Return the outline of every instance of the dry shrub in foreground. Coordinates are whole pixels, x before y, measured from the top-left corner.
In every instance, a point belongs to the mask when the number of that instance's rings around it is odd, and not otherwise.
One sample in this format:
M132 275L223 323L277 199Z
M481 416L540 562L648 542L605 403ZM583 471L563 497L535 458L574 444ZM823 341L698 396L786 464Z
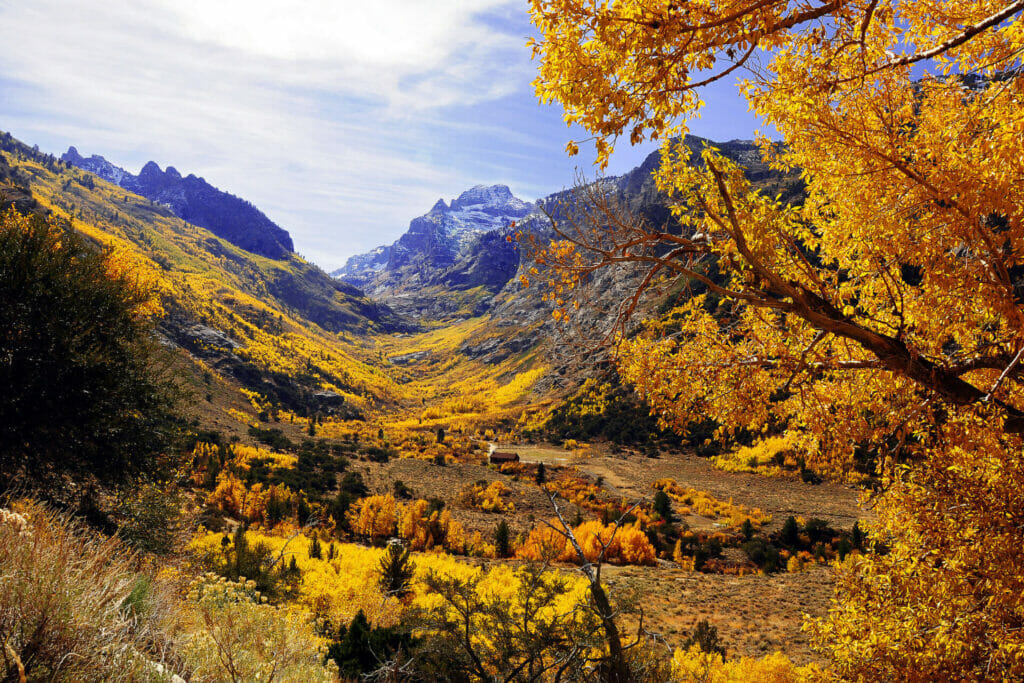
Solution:
M130 596L137 595L140 577L133 569L135 557L114 538L104 538L90 532L69 517L35 503L20 503L12 510L0 508L0 678L7 680L102 680L111 681L156 678L156 672L139 651L149 641L147 629L131 607Z
M334 672L322 665L323 647L305 614L266 605L250 582L233 583L201 578L183 600L171 579L139 572L140 558L115 538L99 536L71 517L34 502L23 501L0 511L0 680L97 681L180 681L175 671L194 681L298 681L331 680Z
M190 681L301 681L305 683L336 680L334 663L328 666L323 663L325 646L315 634L310 615L302 610L270 606L256 589L253 581L232 582L210 574L193 583L177 626L181 629L174 639L187 664Z

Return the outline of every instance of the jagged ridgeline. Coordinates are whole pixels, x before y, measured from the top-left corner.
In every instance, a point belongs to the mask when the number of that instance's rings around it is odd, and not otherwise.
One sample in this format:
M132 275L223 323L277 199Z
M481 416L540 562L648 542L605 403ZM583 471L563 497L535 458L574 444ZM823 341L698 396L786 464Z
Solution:
M171 168L158 178L154 164L135 177L97 157L87 160L69 152L63 160L38 152L5 133L0 136L0 195L21 210L48 213L69 220L75 229L100 246L114 250L142 279L151 281L159 291L165 313L158 328L166 344L189 351L183 355L209 383L211 376L256 391L289 410L356 415L376 403L396 400L396 385L368 360L368 333L407 329L406 323L385 305L369 300L356 287L332 278L291 251L291 237L248 204L218 191L193 175L183 179ZM213 231L186 221L175 214L192 211L208 220L233 212L232 206L243 207L229 222L237 232L218 236ZM241 233L248 212L254 214L252 251L244 248L248 237ZM108 178L76 167L75 163L91 165ZM154 192L152 200L137 192ZM220 201L223 209L211 208Z
M137 176L111 163L101 156L82 157L72 145L60 159L66 163L90 172L109 182L169 208L175 215L192 224L209 230L216 235L250 252L275 259L287 259L294 249L290 235L249 202L213 187L202 178L191 174L184 177L171 165L162 171L155 161L148 161Z

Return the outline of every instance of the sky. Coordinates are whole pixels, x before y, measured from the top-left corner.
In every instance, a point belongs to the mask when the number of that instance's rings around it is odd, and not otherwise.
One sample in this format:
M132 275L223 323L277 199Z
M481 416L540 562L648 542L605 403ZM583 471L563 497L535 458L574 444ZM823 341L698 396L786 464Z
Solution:
M451 199L473 185L503 183L522 199L533 200L572 185L576 168L593 177L592 154L586 146L578 157L566 157L564 144L587 134L565 127L559 105L539 106L530 84L537 70L525 42L532 33L525 0L361 0L264 1L260 0L0 0L0 129L58 156L73 144L85 157L96 153L136 174L148 160L201 176L219 188L249 200L292 235L298 253L331 271L352 255L395 240L440 198ZM730 82L707 93L705 115L691 125L691 133L717 140L751 137L757 124ZM622 144L606 172L617 175L637 166L656 146Z

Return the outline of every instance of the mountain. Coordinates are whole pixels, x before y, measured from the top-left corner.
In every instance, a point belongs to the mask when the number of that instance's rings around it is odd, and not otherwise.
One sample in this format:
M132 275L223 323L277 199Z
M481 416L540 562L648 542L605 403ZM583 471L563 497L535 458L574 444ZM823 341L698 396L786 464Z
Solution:
M384 302L402 314L426 322L450 321L479 315L506 300L518 287L517 273L522 265L517 243L506 239L517 230L546 237L550 233L547 218L538 206L558 212L560 204L574 202L572 191L554 193L533 204L516 199L505 185L477 186L468 190L449 204L440 199L429 212L411 221L408 230L396 242L353 257L332 275L361 288L372 298ZM650 224L660 226L672 223L668 199L659 192L651 174L661 164L660 152L654 152L638 167L622 175L602 178L598 182L631 210L643 216ZM720 143L689 135L685 140L695 159L708 143L744 167L753 184L790 200L803 189L796 174L782 174L769 168L762 160L757 146L751 141L735 140ZM596 293L604 301L622 293L621 287ZM488 343L498 343L492 335ZM517 335L527 334L521 327Z
M249 202L220 190L193 174L183 177L172 165L163 170L153 161L146 163L136 176L97 155L85 158L72 145L60 160L94 174L113 184L167 207L178 217L200 227L206 228L216 235L250 252L274 259L285 259L295 250L290 235Z
M518 263L515 246L504 240L512 225L535 210L535 206L514 196L506 185L478 185L467 190L449 203L440 198L427 213L412 220L406 233L390 246L381 246L366 254L354 256L332 275L359 287L373 297L386 302L400 312L420 318L444 319L459 315L466 301L497 292L515 273ZM437 302L437 294L454 294ZM467 295L458 294L477 290Z

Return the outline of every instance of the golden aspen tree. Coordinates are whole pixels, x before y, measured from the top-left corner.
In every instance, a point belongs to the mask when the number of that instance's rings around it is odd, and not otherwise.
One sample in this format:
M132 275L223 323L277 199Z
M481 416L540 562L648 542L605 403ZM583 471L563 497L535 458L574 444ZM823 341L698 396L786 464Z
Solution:
M603 197L555 223L556 240L535 255L564 292L598 269L629 261L647 268L640 290L666 281L692 285L700 293L617 348L619 369L667 424L679 429L708 416L728 431L784 426L808 445L808 464L838 473L850 468L855 454L870 454L883 484L873 503L880 518L871 535L889 551L856 555L840 571L835 607L811 628L840 676L861 680L1015 680L1024 677L1024 438L1024 118L1020 114L1024 100L1022 0L531 0L540 73L535 85L541 101L562 103L566 120L592 132L602 167L619 139L663 141L657 185L671 203L677 227L651 226L615 209L613 198ZM701 86L743 75L742 90L755 112L781 135L781 142L760 139L762 154L777 169L800 172L807 199L797 207L755 192L739 167L712 149L692 151L680 138L701 109ZM562 295L559 317L569 313L571 296Z

